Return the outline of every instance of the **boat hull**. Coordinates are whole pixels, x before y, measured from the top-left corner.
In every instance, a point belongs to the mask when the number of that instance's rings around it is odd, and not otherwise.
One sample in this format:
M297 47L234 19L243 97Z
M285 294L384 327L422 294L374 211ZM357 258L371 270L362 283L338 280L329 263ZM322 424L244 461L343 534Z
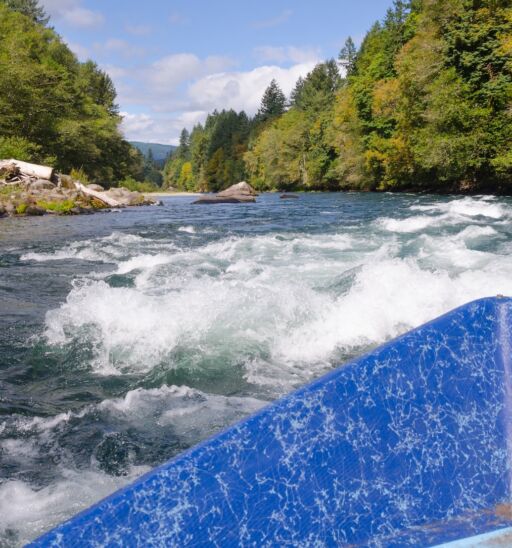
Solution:
M512 299L492 298L472 302L404 335L295 392L156 469L35 541L31 546L341 546L431 546L512 526L511 479Z

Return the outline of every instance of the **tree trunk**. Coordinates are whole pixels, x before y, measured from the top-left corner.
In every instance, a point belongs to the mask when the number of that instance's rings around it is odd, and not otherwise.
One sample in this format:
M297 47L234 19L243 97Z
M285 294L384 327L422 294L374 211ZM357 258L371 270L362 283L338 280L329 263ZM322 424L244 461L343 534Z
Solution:
M75 181L75 187L79 190L84 194L90 196L99 200L104 203L110 207L123 207L121 203L114 199L108 196L106 196L104 192L99 192L88 188L81 183Z
M10 160L6 160L1 163L13 164L18 167L21 173L28 176L39 178L39 179L52 180L54 173L54 169L51 167L28 163L12 159Z

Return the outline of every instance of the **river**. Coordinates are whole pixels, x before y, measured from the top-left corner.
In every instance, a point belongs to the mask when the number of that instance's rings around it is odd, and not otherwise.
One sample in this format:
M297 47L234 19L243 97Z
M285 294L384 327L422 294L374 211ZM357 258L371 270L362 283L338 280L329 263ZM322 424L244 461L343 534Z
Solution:
M294 200L280 200L278 195L263 194L255 204L202 206L192 205L193 197L168 197L162 207L145 207L78 217L11 218L0 220L0 546L19 546L150 469L255 410L370 348L472 299L499 294L512 295L512 200L507 198L345 193L311 193Z

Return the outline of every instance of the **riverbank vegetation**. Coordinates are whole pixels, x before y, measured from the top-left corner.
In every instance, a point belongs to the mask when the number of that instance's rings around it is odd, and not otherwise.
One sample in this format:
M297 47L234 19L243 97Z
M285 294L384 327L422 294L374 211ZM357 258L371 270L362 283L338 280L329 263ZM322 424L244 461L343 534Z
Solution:
M116 92L111 78L92 61L81 63L53 29L48 27L48 18L36 0L0 0L0 158L16 158L20 160L50 164L63 173L68 173L75 169L82 169L90 181L114 183L130 176L140 180L144 178L144 157L121 136L119 129L121 119L116 102Z
M512 8L509 0L395 0L383 21L374 24L357 50L352 40L348 39L338 58L321 63L305 79L300 79L287 102L276 81L271 83L263 99L260 111L252 120L243 112L225 111L212 113L203 125L197 125L190 134L184 129L178 148L166 166L164 176L167 185L186 190L216 190L245 178L258 189L363 190L403 190L512 192Z

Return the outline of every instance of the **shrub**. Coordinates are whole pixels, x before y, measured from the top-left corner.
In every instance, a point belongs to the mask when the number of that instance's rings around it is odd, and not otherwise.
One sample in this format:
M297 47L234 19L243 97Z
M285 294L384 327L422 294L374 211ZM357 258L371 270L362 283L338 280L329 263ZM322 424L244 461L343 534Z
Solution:
M21 215L25 214L26 211L28 207L29 206L25 203L20 203L16 208L16 214Z
M60 214L69 214L70 210L74 208L76 204L75 204L74 200L68 199L68 200L52 202L40 201L36 202L38 206L48 211L53 211Z
M153 192L157 192L162 189L153 183L148 181L140 182L131 177L128 177L119 183L119 187L120 186L127 188L128 190L141 192L144 193Z
M78 181L85 185L90 183L90 181L87 174L86 173L83 169L84 168L77 169L73 168L70 173L70 177L74 180Z

